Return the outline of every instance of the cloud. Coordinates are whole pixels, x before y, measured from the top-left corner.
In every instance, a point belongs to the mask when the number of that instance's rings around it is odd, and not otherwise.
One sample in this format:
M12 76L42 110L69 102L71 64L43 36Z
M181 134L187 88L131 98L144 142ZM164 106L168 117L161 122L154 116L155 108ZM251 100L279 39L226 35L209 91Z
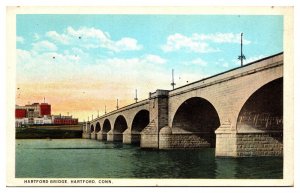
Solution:
M133 38L129 37L124 37L116 41L112 40L110 34L107 32L103 32L101 29L93 28L82 27L78 29L75 29L69 26L68 28L64 30L64 33L60 34L55 31L50 31L46 33L46 37L47 37L54 41L67 45L76 45L88 49L103 48L115 52L128 51L132 51L141 50L143 46L139 44L137 40Z
M166 59L164 59L157 55L146 55L143 60L147 63L161 64L165 64L166 63Z
M192 66L192 65L196 66L200 66L204 67L207 66L208 63L204 60L201 58L197 58L189 61L183 61L182 64L186 66Z
M211 41L215 43L238 43L238 45L241 41L240 37L241 38L239 33L235 34L231 33L224 33L206 34L198 34L194 33L192 37L195 39L201 40L204 41ZM245 44L246 45L251 43L250 41L244 38L243 39L243 44Z
M40 80L48 81L59 80L70 80L75 77L80 81L96 79L98 81L100 76L104 77L108 80L116 74L120 74L120 77L126 74L130 80L133 77L138 78L143 70L153 70L162 69L162 65L166 63L167 60L157 55L147 54L139 57L125 58L120 58L116 57L108 58L96 59L84 52L79 48L74 47L74 48L61 52L55 51L39 53L35 50L40 49L40 45L45 45L43 44L37 43L33 50L29 51L20 49L17 50L17 72L20 74L19 78L25 78L26 80L33 79L30 81ZM116 80L120 82L124 81L123 78ZM105 79L100 78L103 82ZM46 72L48 73L41 73Z
M142 46L138 44L137 40L132 38L125 37L120 40L116 42L111 41L109 46L107 47L114 51L118 52L120 51L133 50L131 51L136 50L141 50L142 48Z
M33 37L34 41L36 41L40 40L40 38L39 34L35 33Z
M118 57L112 58L100 59L96 60L96 64L99 66L103 66L100 68L113 68L117 67L119 72L120 71L126 72L129 70L133 72L134 71L138 71L144 69L153 69L160 68L161 65L167 63L166 59L159 57L161 56L148 54L149 55L144 55L139 57L127 58L116 58Z
M70 40L69 36L68 36L64 34L59 34L55 31L50 31L46 33L46 37L48 37L55 41L56 41L63 44L68 44Z
M177 51L183 49L187 51L201 53L215 52L218 51L218 50L211 47L205 42L201 41L198 39L194 37L188 37L178 33L171 35L167 38L167 43L161 47L164 52L168 52Z
M16 39L17 43L19 43L23 44L25 40L24 39L23 37L19 36L17 36Z
M190 63L194 65L205 66L207 66L207 62L200 58L199 58L192 60Z
M33 51L38 52L46 52L55 51L57 50L57 46L51 42L44 40L45 41L40 41L32 44L33 47L32 48Z
M171 52L181 50L185 50L190 52L201 53L205 53L216 52L221 51L217 48L214 48L209 44L214 43L220 44L227 43L240 43L240 34L226 33L204 34L199 34L195 33L191 36L187 36L177 33L171 35L167 37L167 41L166 44L162 45L161 48L164 52ZM243 41L244 45L250 44L250 41L244 38Z

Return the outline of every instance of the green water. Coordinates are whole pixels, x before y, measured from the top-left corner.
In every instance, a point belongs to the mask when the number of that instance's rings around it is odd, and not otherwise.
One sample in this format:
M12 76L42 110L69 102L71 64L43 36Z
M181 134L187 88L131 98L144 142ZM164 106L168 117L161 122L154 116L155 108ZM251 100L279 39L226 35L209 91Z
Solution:
M283 177L283 159L278 157L240 158L215 158L213 148L207 148L195 150L145 150L133 145L125 145L121 143L113 143L84 139L55 139L51 140L41 139L33 139L19 140L16 140L16 177L19 178L114 178L200 178L213 179L217 178L242 179L279 179Z

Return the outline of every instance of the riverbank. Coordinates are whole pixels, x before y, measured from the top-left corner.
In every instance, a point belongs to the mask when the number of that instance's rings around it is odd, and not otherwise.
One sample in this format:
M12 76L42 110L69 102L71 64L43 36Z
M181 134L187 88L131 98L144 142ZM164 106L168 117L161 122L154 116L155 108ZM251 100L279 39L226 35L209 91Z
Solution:
M29 128L23 127L25 128L16 128L16 139L40 139L51 138L56 139L75 138L81 138L82 136L82 131L74 130L65 130L61 128L60 129L46 128Z

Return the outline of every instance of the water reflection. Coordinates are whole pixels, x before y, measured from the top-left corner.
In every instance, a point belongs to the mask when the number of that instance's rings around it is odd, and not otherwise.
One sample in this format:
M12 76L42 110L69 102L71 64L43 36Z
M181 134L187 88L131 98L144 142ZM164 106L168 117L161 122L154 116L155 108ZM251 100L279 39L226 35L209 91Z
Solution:
M201 153L197 150L162 150L158 151L154 150L144 150L136 151L134 155L134 161L136 162L136 166L133 172L135 176L139 176L141 178L204 178L214 178L215 176L214 172L215 164L212 158L214 154L213 149L203 149Z

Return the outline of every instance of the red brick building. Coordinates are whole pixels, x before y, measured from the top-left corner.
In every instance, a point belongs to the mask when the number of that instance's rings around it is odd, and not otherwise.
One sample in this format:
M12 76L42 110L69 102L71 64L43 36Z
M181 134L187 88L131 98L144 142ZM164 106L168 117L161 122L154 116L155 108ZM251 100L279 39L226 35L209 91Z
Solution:
M54 116L53 114L53 124L64 125L69 125L78 124L78 119L76 118L72 118L72 116Z
M45 116L43 115L50 116L51 114L51 105L47 103L41 103L40 106L40 116Z
M15 118L21 119L26 117L27 115L27 110L25 109L15 109Z

